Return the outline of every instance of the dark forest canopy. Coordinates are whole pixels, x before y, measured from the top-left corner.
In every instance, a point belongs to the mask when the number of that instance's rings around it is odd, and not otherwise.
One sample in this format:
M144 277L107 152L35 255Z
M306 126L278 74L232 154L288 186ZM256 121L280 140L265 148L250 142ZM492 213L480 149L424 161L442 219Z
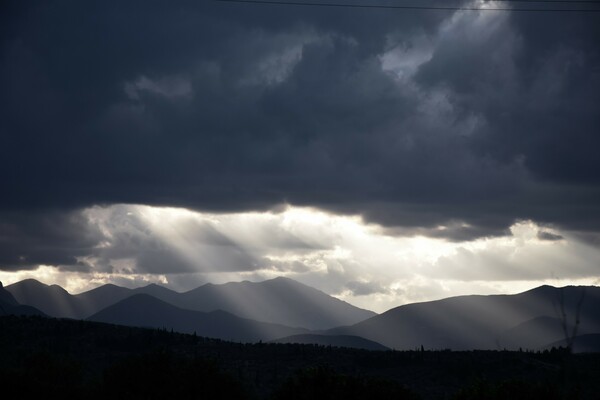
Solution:
M423 350L378 352L296 344L241 344L175 333L160 329L150 330L81 321L9 316L0 318L0 379L4 394L24 395L41 395L51 392L74 398L104 398L109 395L119 398L203 398L273 398L318 399L347 393L350 387L358 394L371 393L374 399L385 399L392 395L405 399L438 399L453 393L456 399L471 399L477 393L493 394L512 392L516 398L559 398L558 393L568 393L579 396L570 398L593 399L600 389L598 379L598 354L571 355L563 349L553 349L540 352L477 351L473 352L427 351Z

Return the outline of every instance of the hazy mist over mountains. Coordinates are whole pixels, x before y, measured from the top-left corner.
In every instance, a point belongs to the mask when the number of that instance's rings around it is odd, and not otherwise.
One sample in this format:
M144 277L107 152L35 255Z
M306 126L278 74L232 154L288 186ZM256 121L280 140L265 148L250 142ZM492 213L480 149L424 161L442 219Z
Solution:
M562 325L563 311L567 322L568 333L572 332L576 319L579 318L579 333L600 333L600 287L574 287L556 288L549 286L543 286L526 292L514 295L462 296L424 303L418 303L401 306L349 327L334 328L330 333L358 335L396 349L413 349L422 346L434 349L448 348L458 350L481 349L514 349L525 348L536 349L565 338Z
M105 285L81 294L72 295L57 285L46 285L34 280L26 280L5 287L20 303L33 306L52 316L81 319L89 317L107 307L136 294L146 294L183 309L206 312L221 310L243 317L260 321L310 329L324 329L353 324L375 315L372 311L360 309L317 290L287 278L278 278L258 283L248 282L236 282L220 285L207 284L187 292L179 293L154 284L135 289L129 289L112 285Z
M306 332L306 329L292 328L286 326L266 323L241 318L220 310L212 311L207 313L181 309L146 294L136 294L87 318L91 321L102 322L131 326L169 329L183 333L194 333L200 336L215 338L239 342L255 342L274 339Z
M475 349L539 349L559 343L575 333L593 342L587 348L594 348L597 338L592 335L600 334L600 288L592 286L558 288L543 286L515 295L461 296L430 302L409 304L391 309L379 315L355 307L286 277L260 282L236 282L220 285L205 285L185 293L178 293L157 285L149 285L134 290L108 284L74 296L57 285L49 286L33 280L25 280L3 288L0 292L4 313L37 313L55 317L81 319L123 325L164 329L241 342L273 341L283 343L309 343L376 350L417 348L466 350Z
M45 314L33 307L25 305L20 305L15 299L10 292L6 291L0 281L0 315L8 315L12 314L17 315L45 315Z

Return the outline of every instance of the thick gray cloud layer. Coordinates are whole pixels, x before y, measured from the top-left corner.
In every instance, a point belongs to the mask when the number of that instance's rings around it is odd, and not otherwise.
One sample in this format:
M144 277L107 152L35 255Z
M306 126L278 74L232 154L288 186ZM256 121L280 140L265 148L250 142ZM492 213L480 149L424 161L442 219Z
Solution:
M78 257L83 257L93 253L101 238L101 233L90 224L85 216L77 212L65 212L47 211L41 212L31 211L26 213L16 212L0 212L0 270L12 270L33 269L42 264L58 266L62 269L84 271L89 268L78 261Z
M4 2L0 14L0 150L2 269L16 269L35 262L58 265L86 253L93 240L64 224L53 233L45 228L56 215L95 204L126 203L181 206L205 210L239 211L272 209L283 203L315 206L335 212L357 214L404 234L416 233L458 240L505 233L514 220L528 219L586 233L600 231L600 129L600 26L596 14L407 11L301 8L196 2L14 2ZM68 252L43 251L43 247L60 240L71 243Z

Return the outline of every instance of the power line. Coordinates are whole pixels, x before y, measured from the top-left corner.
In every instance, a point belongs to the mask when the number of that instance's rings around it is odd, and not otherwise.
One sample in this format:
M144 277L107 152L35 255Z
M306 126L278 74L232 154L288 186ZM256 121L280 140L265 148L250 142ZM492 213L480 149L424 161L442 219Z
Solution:
M420 6L398 5L370 4L317 3L311 2L286 1L272 0L213 0L213 1L225 3L241 3L250 4L273 5L299 6L322 7L360 8L365 9L386 9L409 10L434 10L457 11L475 11L534 12L569 12L592 13L596 13L600 12L600 8L596 9L555 8L510 8L506 7L496 8L469 7L435 6ZM523 2L552 2L565 1L567 0L519 0ZM503 0L516 2L518 0Z

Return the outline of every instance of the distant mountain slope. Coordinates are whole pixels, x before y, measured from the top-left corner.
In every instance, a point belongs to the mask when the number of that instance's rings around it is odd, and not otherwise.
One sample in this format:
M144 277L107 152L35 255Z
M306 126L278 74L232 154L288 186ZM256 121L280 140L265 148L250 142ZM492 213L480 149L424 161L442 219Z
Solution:
M574 342L573 351L576 353L596 353L600 352L600 333L596 333L594 334L585 334L577 337ZM548 344L543 348L548 349L554 347L566 347L566 343L564 339L562 340Z
M15 306L19 304L18 303L11 293L6 290L3 286L2 282L0 282L0 304L7 305Z
M181 309L146 294L136 294L93 315L87 320L131 326L172 329L177 332L192 333L202 336L227 340L245 342L269 341L278 338L306 332L306 330L287 327L282 325L263 323L238 317L223 311L214 311L206 313Z
M85 318L105 308L131 296L133 293L132 289L117 286L112 284L106 284L97 288L72 296L73 300L77 302L82 313L76 317L80 318Z
M586 292L581 306L580 325L581 329L590 333L600 333L600 287L567 287L560 289L548 286L543 286L526 292L514 295L470 296L455 297L431 302L410 304L398 307L352 326L336 328L326 333L336 335L343 334L360 336L395 349L414 349L422 345L429 349L490 349L528 347L507 339L505 332L531 320L541 317L559 317L561 301L568 319L573 322L582 291ZM501 340L510 345L502 344ZM521 335L525 334L521 328Z
M9 315L32 315L45 316L44 313L33 307L25 305L20 305L13 296L10 292L8 292L3 286L1 281L0 283L0 316Z
M23 305L28 305L40 310L47 315L55 317L78 318L85 314L82 304L75 299L65 290L57 285L47 285L33 279L27 279L7 286L5 289L13 295L17 302Z
M8 315L27 316L38 316L47 317L44 313L37 309L33 307L25 305L19 305L13 306L0 303L0 316Z
M525 349L537 350L542 348L549 343L556 342L564 340L564 332L561 319L554 317L542 316L527 321L501 333L498 342L500 346L512 349L520 348ZM593 326L579 325L577 332L578 336L588 334L590 329L594 330ZM567 328L569 333L573 333L574 321L569 321Z
M353 324L376 315L374 312L358 308L324 293L318 290L290 279L281 277L270 280L256 283L247 281L229 283L221 285L208 284L182 294L176 305L184 308L202 311L221 309L242 317L262 321L312 329L328 329L336 326Z
M238 282L219 285L208 284L184 293L179 293L158 285L150 285L135 289L129 289L113 285L105 285L77 295L73 295L56 285L48 285L29 279L6 287L21 304L26 304L36 307L53 317L85 318L109 306L136 294L147 294L180 308L204 312L223 310L242 317L260 321L310 329L328 329L336 326L353 324L376 315L371 311L360 309L313 288L287 278L278 278L262 282Z
M83 319L109 306L135 294L142 293L154 294L159 292L162 297L169 297L164 293L169 293L176 297L180 294L157 285L151 285L135 289L131 289L108 284L77 295L72 295L58 285L47 285L33 279L27 279L5 287L21 304L26 304L38 308L48 315L61 318L68 318Z
M273 340L272 343L287 343L308 344L312 344L326 346L352 348L368 350L383 351L390 349L378 343L357 336L341 335L333 336L313 334L301 334L299 335L295 335Z

